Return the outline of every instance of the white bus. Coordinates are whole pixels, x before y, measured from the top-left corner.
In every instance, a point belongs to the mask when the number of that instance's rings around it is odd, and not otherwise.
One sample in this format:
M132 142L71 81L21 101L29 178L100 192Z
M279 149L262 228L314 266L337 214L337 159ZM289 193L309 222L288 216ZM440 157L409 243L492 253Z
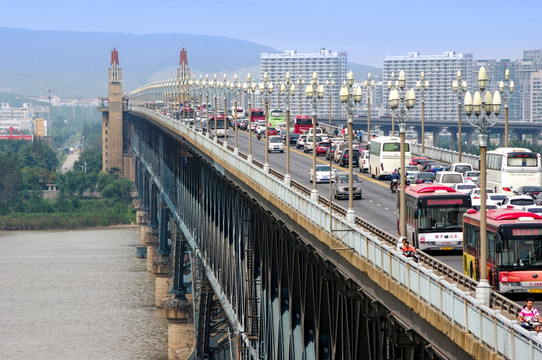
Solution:
M237 116L236 114L237 119L238 119L245 116L245 112L244 108L240 107L237 107L237 110L235 107L231 107L230 112L232 117L235 117L235 112L237 112Z
M486 159L487 177L487 188L494 189L495 193L506 192L512 192L522 186L540 186L542 183L542 165L540 159L540 154L534 153L530 150L525 148L498 148L493 151L488 151Z
M384 137L371 138L369 146L369 171L373 177L375 177L379 179L384 176L390 176L394 170L400 167L400 137L382 136ZM410 164L411 160L410 144L405 141L405 164Z

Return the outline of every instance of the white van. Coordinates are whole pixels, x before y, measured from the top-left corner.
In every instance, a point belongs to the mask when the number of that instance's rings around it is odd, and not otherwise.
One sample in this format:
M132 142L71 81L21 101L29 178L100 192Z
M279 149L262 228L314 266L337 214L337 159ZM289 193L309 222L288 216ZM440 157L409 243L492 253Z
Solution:
M315 131L317 136L322 135L323 133L322 129L320 128L316 128ZM312 138L313 134L313 129L315 128L310 128L306 134L307 136L311 136Z
M361 153L359 160L359 164L360 172L368 172L369 170L369 150L362 150Z
M436 173L434 183L439 183L443 185L450 186L454 184L460 183L464 183L464 179L463 175L459 172L447 171L440 171Z
M464 176L467 171L473 171L473 168L471 164L467 163L452 163L450 167L450 171L454 172L458 172L463 174Z

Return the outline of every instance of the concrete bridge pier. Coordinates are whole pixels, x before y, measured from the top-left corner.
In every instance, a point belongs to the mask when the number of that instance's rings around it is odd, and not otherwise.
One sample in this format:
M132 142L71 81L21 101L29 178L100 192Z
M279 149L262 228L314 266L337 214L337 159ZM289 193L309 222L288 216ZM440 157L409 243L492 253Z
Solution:
M158 238L157 229L153 227L147 227L148 229L145 235L145 245L147 248L147 271L152 273L153 269L153 262L154 256L158 247Z
M195 349L195 342L192 306L186 297L176 296L176 297L164 303L164 310L165 316L168 321L168 360L184 360L188 359Z

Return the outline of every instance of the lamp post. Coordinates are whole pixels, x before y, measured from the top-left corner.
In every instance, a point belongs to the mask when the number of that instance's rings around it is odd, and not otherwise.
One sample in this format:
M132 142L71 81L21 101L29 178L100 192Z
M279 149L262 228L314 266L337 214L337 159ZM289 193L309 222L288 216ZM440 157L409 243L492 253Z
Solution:
M286 134L287 159L286 166L286 173L284 179L285 185L289 186L291 181L290 168L290 110L290 106L291 96L295 96L295 85L291 81L290 74L291 73L287 72L285 78L285 82L281 84L280 92L282 96L286 96L286 121L287 125Z
M305 86L305 82L301 75L300 75L297 81L297 87L299 90L299 115L302 115L302 103L303 93Z
M503 147L508 147L509 143L508 123L509 101L513 94L514 90L514 81L510 81L510 74L509 69L506 69L505 74L505 82L500 81L499 88L502 95L505 106L505 132L504 136L505 140L505 146Z
M218 111L217 102L217 93L218 91L217 86L218 88L217 76L218 75L214 74L214 80L210 80L209 83L209 88L213 90L214 96L214 107L213 112L214 120L214 141L217 142L217 115ZM210 120L208 118L208 125Z
M487 85L487 74L484 66L479 69L478 80L479 91L475 91L474 99L467 90L464 101L465 107L465 111L468 117L470 124L478 129L479 133L480 155L480 239L480 254L479 271L480 269L479 283L476 288L476 299L484 305L489 305L491 293L491 287L488 283L487 274L487 229L486 206L486 149L488 141L488 128L495 124L501 109L501 96L499 91L495 91L493 98L490 91L485 92ZM474 111L475 118L470 118Z
M370 96L372 91L374 87L374 81L371 80L371 75L369 72L368 75L367 80L364 81L363 86L365 90L367 98L367 142L369 142L371 137L370 136L370 128L371 130L370 123ZM362 140L360 137L359 141L361 142Z
M235 73L233 82L230 82L230 89L231 93L234 97L234 109L233 113L234 119L235 142L234 149L234 154L237 155L239 151L238 148L238 134L237 113L237 97L239 93L240 87L241 84L238 81L237 73L236 75Z
M228 90L227 83L227 76L225 73L223 76L223 82L220 83L220 86L221 94L224 98L224 137L223 145L227 150L227 130L228 126L227 113L227 94Z
M406 84L406 76L404 70L401 70L397 84L397 88L391 89L389 97L389 104L393 115L397 116L397 119L399 124L400 140L400 161L401 171L400 178L401 182L400 193L400 241L406 239L406 227L405 182L406 177L405 166L405 140L406 124L407 120L410 115L415 104L415 94L414 89L404 91Z
M416 81L416 91L420 94L421 102L421 128L422 150L422 155L425 155L425 125L424 121L425 117L425 103L424 101L425 97L425 93L429 88L429 81L425 80L425 76L424 72L421 72L420 80Z
M458 101L458 162L461 162L462 158L462 126L461 128L462 122L462 104L464 100L467 89L467 84L465 80L461 80L462 75L459 69L457 75L457 80L454 80L452 84L452 89L456 94Z
M346 217L349 223L355 223L355 213L353 207L353 132L353 112L359 105L362 99L362 91L360 87L353 87L354 81L354 76L351 70L347 75L347 81L340 90L340 100L347 112L348 151L349 160L348 158L349 172L349 202Z
M311 199L314 201L318 201L318 193L316 183L316 125L318 101L324 97L324 90L323 85L319 85L316 71L315 71L312 78L311 83L307 85L305 90L305 94L308 100L312 106L313 112L313 137L312 146L313 168L312 166L313 174L313 188L311 192Z
M398 87L398 83L395 80L395 74L393 71L391 75L391 80L389 81L388 82L387 86L391 97L391 92ZM391 135L394 136L394 124L395 116L393 110L392 113L392 128Z
M266 72L264 74L263 81L259 85L259 91L261 96L263 96L265 104L265 117L266 121L265 126L265 155L264 172L269 172L269 150L268 144L269 112L269 103L270 97L273 91L273 84L270 80Z
M251 113L251 107L254 102L254 100L251 105L251 95L255 94L256 88L256 82L253 82L250 73L249 73L243 86L243 90L247 96L248 104L249 118L247 131L248 135L249 143L249 147L247 161L252 164L252 140L251 121L250 117Z

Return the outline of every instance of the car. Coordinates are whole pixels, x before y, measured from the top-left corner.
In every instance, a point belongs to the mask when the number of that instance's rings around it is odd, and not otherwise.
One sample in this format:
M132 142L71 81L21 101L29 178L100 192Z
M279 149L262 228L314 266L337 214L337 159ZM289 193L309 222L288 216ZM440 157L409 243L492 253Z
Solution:
M427 170L436 173L442 171L444 171L446 167L446 165L436 162L432 162L427 164L428 167Z
M369 150L365 150L361 151L359 160L360 166L360 172L368 172L369 170Z
M316 178L316 183L326 182L330 182L330 173L331 175L331 182L334 182L336 177L336 173L335 171L331 166L327 165L322 165L320 164L316 166L316 173L315 180ZM312 167L309 173L309 179L311 183L312 183L314 179L313 174L313 170Z
M350 157L349 156L349 151L347 147L346 149L344 149L339 160L339 165L343 167L349 165L349 161ZM360 154L359 150L353 148L352 153L353 153L352 160L353 167L358 167L359 165L359 160Z
M468 182L477 183L477 181L480 175L480 171L467 171L465 174L465 182Z
M411 160L411 165L417 165L419 161L424 160L429 160L425 157L412 157Z
M296 148L299 149L304 146L304 145L307 135L306 135L302 134L304 135L299 135L299 136L296 142Z
M275 127L268 127L268 134L269 136L273 136L278 135L278 132ZM263 135L265 135L265 128L264 131Z
M503 201L505 197L509 195L508 193L487 193L486 196L486 204L490 204L495 205L498 207L500 207L502 202Z
M238 128L242 130L247 130L248 126L248 119L238 119Z
M259 120L254 130L256 134L264 135L265 133L265 128L266 124L265 120Z
M411 184L416 184L433 183L433 182L435 178L435 173L431 172L419 172L414 174L411 180Z
M338 145L340 143L344 142L344 139L339 137L334 137L330 139L331 144L334 145Z
M504 198L501 204L501 208L514 209L518 209L535 207L536 205L533 198L529 195L509 195Z
M268 152L270 153L275 151L278 152L284 152L284 144L281 136L277 135L272 135L274 136L269 136L268 143Z
M473 171L473 168L471 164L467 163L452 163L450 166L450 171L458 172L463 174L464 176L467 171Z
M478 188L474 188L469 192L469 196L471 197L471 204L474 205L480 205L480 195L481 189L477 187ZM486 197L487 199L487 194L494 193L494 192L492 189L486 188Z
M333 186L334 199L338 199L344 198L349 199L349 172L337 172L335 178L335 182ZM362 180L354 173L352 178L353 188L353 198L362 199L362 191L361 184Z
M498 209L498 206L496 205L490 204L486 204L486 210L489 210ZM480 209L481 205L479 204L477 205L472 205L472 208L476 210L476 211L480 211Z
M442 184L447 186L451 186L454 184L460 183L464 183L464 178L462 173L450 171L440 171L436 173L436 174L434 182Z
M312 135L311 136L307 135L307 137L304 143L303 150L305 153L312 152L313 148L313 141L314 139ZM322 139L321 137L317 135L316 138L316 144L323 140Z
M528 212L540 214L542 213L542 206L534 206L536 207L532 207L523 209L524 210L528 211Z
M318 156L321 154L326 154L330 146L330 143L323 140L318 143L317 142L316 152L316 156Z
M334 154L336 150L337 145L331 145L326 153L326 160L333 160L334 158Z
M532 197L533 199L537 198L538 194L542 192L542 187L540 186L520 186L515 192L514 190L514 194L521 195L528 195Z
M476 184L472 183L456 183L451 186L451 188L459 192L462 192L468 194L472 189L477 188Z
M296 133L292 133L292 131L289 135L290 141L290 145L296 145L297 141L297 139L298 139L300 135Z

